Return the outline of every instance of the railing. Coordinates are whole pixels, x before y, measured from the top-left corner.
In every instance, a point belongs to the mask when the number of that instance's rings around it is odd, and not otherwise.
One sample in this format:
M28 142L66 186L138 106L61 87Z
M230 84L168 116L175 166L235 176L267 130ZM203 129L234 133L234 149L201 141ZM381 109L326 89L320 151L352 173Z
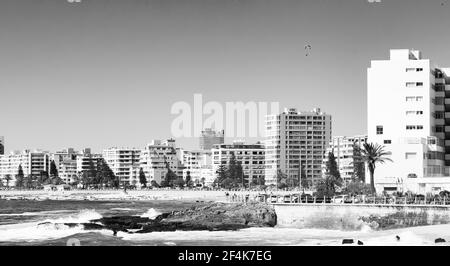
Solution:
M275 204L321 204L344 205L375 205L398 206L424 206L422 205L431 206L445 206L450 207L450 197L425 197L421 196L411 197L363 197L359 196L353 197L316 197L308 195L299 195L295 194L289 195L253 195L235 194L233 195L228 195L226 199L230 202L240 203L261 202L259 203Z

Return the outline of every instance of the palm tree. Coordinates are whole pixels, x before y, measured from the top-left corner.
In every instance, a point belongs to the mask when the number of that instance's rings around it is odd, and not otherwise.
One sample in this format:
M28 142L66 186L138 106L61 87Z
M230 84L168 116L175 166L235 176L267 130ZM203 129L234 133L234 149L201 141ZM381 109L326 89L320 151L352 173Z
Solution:
M365 143L363 144L363 148L361 151L361 157L362 161L366 163L368 167L370 174L370 183L372 192L375 193L374 174L377 162L378 163L382 164L388 161L393 163L392 159L385 157L391 154L390 153L385 151L384 149L385 147L381 145L372 143Z

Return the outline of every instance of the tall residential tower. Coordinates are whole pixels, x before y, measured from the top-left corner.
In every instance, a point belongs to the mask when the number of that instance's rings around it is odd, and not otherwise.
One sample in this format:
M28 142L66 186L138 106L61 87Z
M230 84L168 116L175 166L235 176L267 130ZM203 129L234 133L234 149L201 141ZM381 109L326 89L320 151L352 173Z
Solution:
M328 145L331 140L332 128L331 116L323 112L318 108L308 112L299 112L293 108L285 109L283 113L275 115L268 115L266 121L266 130L265 165L266 163L265 176L267 185L276 184L276 180L277 172L279 171L291 178L306 178L311 185L315 185L322 177L322 165ZM301 176L304 171L305 177Z

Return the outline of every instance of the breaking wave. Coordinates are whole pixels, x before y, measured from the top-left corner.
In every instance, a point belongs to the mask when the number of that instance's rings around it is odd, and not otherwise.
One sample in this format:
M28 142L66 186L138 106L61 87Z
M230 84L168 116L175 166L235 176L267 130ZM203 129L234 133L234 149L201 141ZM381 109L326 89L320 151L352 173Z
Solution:
M154 219L158 216L162 214L162 213L158 211L153 208L150 208L147 212L141 215L141 217L145 218Z
M56 239L66 237L77 233L88 232L83 229L83 226L76 226L70 227L63 224L68 223L87 223L91 220L102 218L102 215L93 210L82 210L77 213L53 219L47 219L35 222L31 222L5 225L0 226L0 241L13 241L11 242L24 241L28 242L35 241L40 241L50 239Z

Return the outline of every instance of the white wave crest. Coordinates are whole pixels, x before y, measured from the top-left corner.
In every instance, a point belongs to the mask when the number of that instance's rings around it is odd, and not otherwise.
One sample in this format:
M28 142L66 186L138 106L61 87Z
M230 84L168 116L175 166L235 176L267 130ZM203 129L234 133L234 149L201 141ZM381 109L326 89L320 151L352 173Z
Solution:
M150 208L147 212L141 215L141 217L145 218L154 219L160 215L162 214L162 213L158 211L153 208Z
M87 223L91 220L102 218L102 215L93 210L83 210L78 213L53 219L47 219L42 221L4 225L0 226L0 241L10 241L14 242L19 241L38 241L61 238L79 233L86 232L83 228L83 226L77 226L69 227L63 223Z

